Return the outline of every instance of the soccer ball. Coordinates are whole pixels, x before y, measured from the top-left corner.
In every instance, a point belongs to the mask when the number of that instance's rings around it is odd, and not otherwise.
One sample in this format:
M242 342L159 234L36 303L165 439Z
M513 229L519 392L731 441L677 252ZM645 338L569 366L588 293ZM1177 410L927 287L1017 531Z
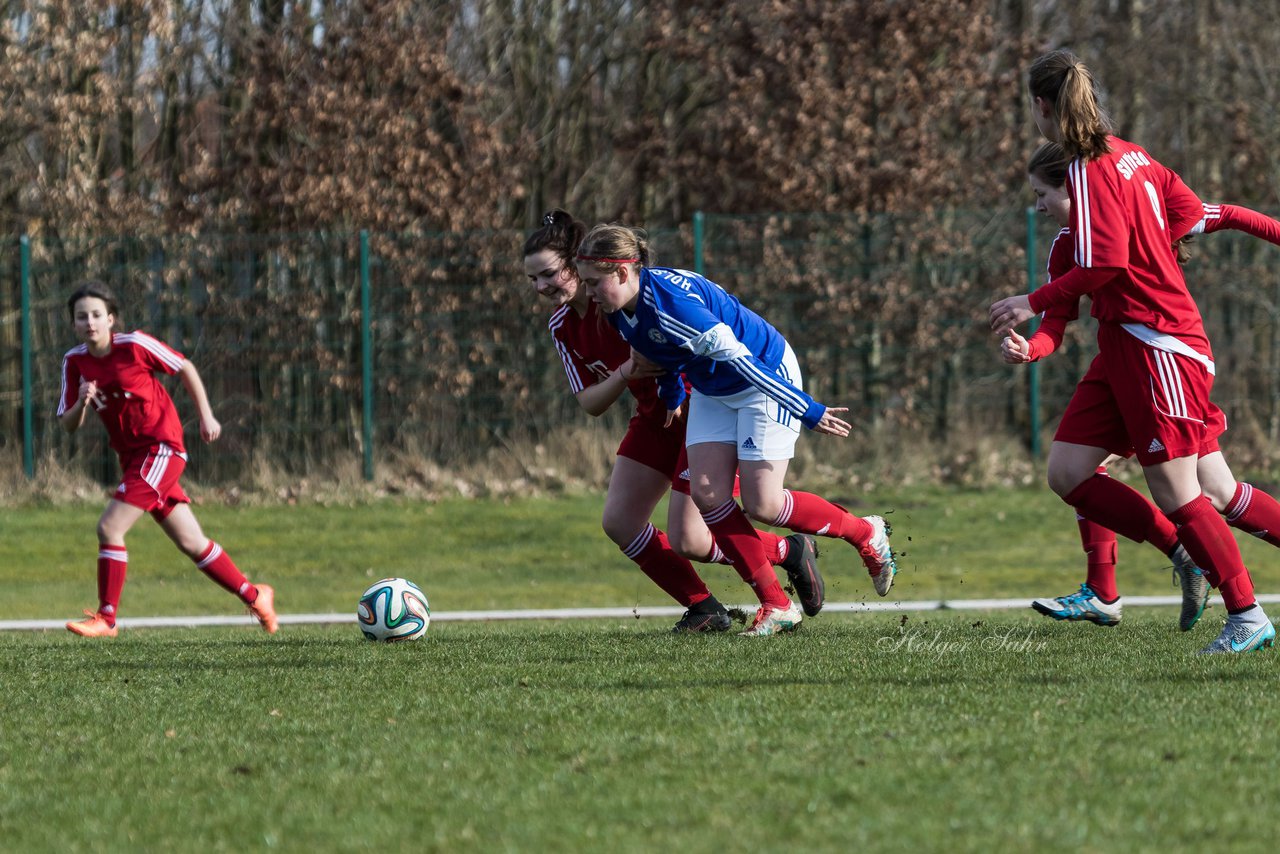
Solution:
M386 578L375 583L362 594L357 607L357 617L364 636L369 640L392 642L418 639L425 635L430 621L430 611L427 597L417 585L403 578Z

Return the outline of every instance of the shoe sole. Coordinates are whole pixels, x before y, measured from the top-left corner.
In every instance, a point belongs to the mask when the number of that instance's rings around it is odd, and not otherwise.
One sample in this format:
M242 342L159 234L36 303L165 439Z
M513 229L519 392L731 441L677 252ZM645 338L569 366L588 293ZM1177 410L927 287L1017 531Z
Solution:
M804 623L797 622L784 627L779 627L774 631L766 633L754 633L749 630L739 633L738 636L747 637L765 637L794 632L798 630Z
M68 625L66 627L68 631L81 637L92 638L114 638L118 635L118 630L109 632L85 632Z
M816 562L820 552L814 539L806 536L800 540L804 545L802 555L802 568L797 570L783 567L796 593L805 616L813 617L819 613L825 603L825 583L817 568ZM810 591L808 596L801 595L801 590L806 588ZM808 557L811 551L812 557Z
M1036 611L1057 621L1066 622L1089 622L1105 628L1114 628L1120 624L1120 618L1112 621L1106 621L1094 617L1082 615L1078 616L1064 614L1053 610L1035 601L1030 606Z

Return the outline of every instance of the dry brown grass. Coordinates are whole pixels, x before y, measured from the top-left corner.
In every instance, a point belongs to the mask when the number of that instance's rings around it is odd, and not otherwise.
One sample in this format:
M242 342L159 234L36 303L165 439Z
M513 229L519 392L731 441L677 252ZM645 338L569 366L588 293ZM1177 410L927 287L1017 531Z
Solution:
M288 503L349 504L391 499L435 501L450 497L505 498L604 490L607 484L619 436L591 424L559 431L553 442L522 442L494 447L473 460L449 467L410 446L387 451L376 464L373 481L364 480L359 459L347 456L310 467L316 474L301 476L272 464L277 455L265 453L248 467L250 474L236 484L201 483L198 478L184 477L184 486L201 502L254 505ZM974 433L939 443L886 431L876 438L856 437L843 441L809 435L800 442L787 480L798 487L849 498L879 490L927 484L945 484L975 488L996 488L1031 484L1043 477L1043 462L1031 459L1017 440ZM29 482L23 474L19 454L0 455L0 506L97 502L109 496L109 488L50 456L38 461L36 478Z

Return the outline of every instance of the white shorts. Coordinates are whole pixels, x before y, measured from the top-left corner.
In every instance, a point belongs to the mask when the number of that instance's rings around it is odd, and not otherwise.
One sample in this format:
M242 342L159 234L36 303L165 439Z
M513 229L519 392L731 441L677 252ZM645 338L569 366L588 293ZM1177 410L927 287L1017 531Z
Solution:
M737 444L737 459L768 461L792 459L801 426L801 419L752 386L735 394L717 397L707 396L695 390L691 393L686 438L686 446L704 443ZM793 350L788 344L776 374L797 388L803 389L803 378Z

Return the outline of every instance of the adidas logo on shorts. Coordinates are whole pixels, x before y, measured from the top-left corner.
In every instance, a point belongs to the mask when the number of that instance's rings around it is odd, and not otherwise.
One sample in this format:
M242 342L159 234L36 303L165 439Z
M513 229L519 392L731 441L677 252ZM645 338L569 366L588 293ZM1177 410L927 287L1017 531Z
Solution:
M749 437L743 441L741 447L743 449L756 449L756 446L751 437Z
M1158 438L1154 438L1148 448L1146 453L1153 453L1160 452L1165 450L1165 446L1160 442Z

